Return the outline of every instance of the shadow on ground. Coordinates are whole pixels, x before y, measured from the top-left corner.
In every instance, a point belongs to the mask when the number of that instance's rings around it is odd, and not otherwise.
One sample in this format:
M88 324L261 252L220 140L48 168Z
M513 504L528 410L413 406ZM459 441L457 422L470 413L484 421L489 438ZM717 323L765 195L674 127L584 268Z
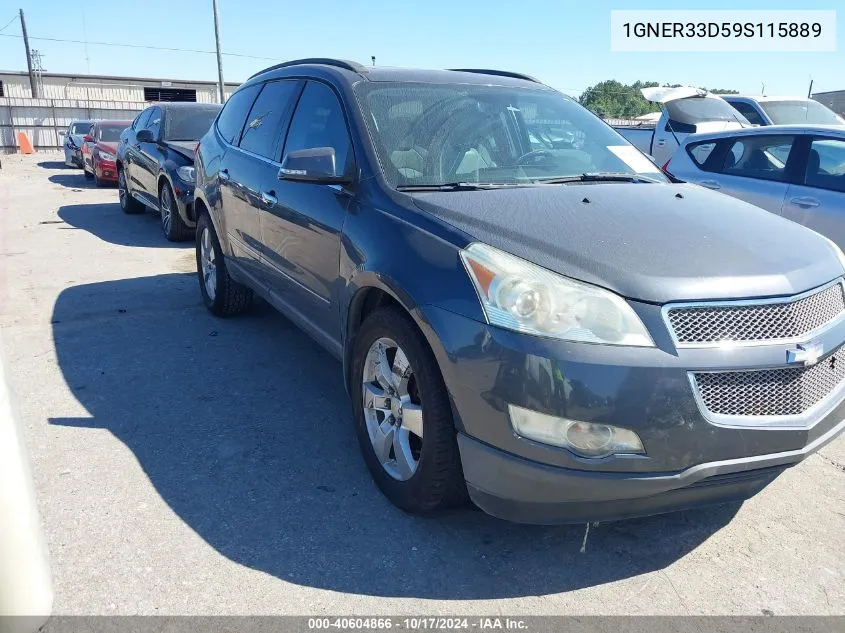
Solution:
M359 454L338 362L265 304L244 317L222 320L210 316L200 302L195 275L173 274L77 286L61 292L53 312L53 331L59 365L70 388L91 416L50 420L55 426L107 429L132 450L156 490L175 513L221 554L238 563L298 584L350 593L442 599L479 599L549 594L597 585L663 568L694 549L731 520L739 506L734 505L599 526L591 530L585 554L579 553L585 526L541 527L508 524L469 508L430 518L411 517L392 507L375 488Z
M66 173L54 174L49 176L48 179L51 183L57 184L70 189L94 189L98 188L93 179L86 178L82 170L70 170ZM104 186L103 189L108 189L110 186ZM117 199L117 194L115 191L115 199Z
M88 232L107 242L120 245L140 247L176 248L193 248L194 244L193 240L175 243L167 241L163 234L159 216L153 213L125 214L121 209L119 203L116 201L112 203L101 203L66 205L58 209L58 217L71 226Z
M46 169L66 169L70 170L75 168L66 167L64 161L42 161L36 164L40 167ZM78 172L81 173L81 170Z

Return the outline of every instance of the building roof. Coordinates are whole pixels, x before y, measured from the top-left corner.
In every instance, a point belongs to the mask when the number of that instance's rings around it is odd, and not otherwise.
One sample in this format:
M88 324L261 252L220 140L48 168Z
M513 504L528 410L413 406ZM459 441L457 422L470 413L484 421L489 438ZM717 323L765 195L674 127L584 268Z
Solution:
M45 78L55 77L62 78L117 81L152 82L158 83L169 82L183 84L194 84L216 86L217 81L179 79L159 78L140 77L100 75L42 72L41 76ZM0 75L12 75L28 77L28 71L12 71L0 70ZM229 86L234 88L239 86L241 82L224 82L224 86Z

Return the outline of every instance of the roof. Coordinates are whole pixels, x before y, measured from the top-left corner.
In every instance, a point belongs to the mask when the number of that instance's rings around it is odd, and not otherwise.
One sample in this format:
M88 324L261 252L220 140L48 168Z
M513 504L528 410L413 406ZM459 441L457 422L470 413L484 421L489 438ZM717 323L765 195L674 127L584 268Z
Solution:
M284 75L295 74L297 70L310 69L328 73L340 79L353 83L360 81L380 82L385 81L429 83L457 83L483 85L516 86L550 89L535 79L519 73L488 69L432 70L383 66L367 66L351 61L317 58L312 58L281 63L258 72L249 79L272 74Z
M698 141L704 139L717 139L729 137L751 136L781 134L814 134L830 136L835 136L845 138L845 126L829 125L771 125L769 126L763 126L729 130L709 133L703 133L692 135L688 138Z
M128 81L145 82L153 82L158 83L165 82L169 82L181 84L197 84L202 85L217 86L217 81L158 78L122 76L100 75L74 74L65 73L41 72L43 78L57 77L88 80ZM12 75L28 77L28 71L10 71L0 70L0 75ZM241 82L224 82L225 86L234 88L239 86Z
M800 96L777 96L749 95L723 94L725 95L718 95L727 100L734 98L738 98L756 101L759 102L784 101L811 101L812 99Z

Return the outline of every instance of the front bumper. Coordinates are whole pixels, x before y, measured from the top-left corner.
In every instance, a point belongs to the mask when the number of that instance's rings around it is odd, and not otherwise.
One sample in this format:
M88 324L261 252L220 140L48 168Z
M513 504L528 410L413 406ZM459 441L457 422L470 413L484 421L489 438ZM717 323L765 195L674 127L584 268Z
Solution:
M698 407L689 378L689 371L765 368L784 364L786 345L777 345L738 349L675 349L656 305L633 305L655 339L656 348L629 348L571 343L528 336L492 327L441 308L423 307L421 323L437 359L453 404L465 477L474 502L492 514L518 521L550 523L629 517L745 498L758 492L784 468L796 463L844 430L845 401L832 402L810 425L797 427L731 426L711 423ZM647 455L622 455L584 460L564 449L527 440L514 434L508 414L508 404L569 419L615 425L636 431L645 446ZM820 339L826 350L837 349L845 339L845 321L825 332Z
M98 161L95 168L95 174L99 180L116 183L117 181L117 169L115 163L109 163Z

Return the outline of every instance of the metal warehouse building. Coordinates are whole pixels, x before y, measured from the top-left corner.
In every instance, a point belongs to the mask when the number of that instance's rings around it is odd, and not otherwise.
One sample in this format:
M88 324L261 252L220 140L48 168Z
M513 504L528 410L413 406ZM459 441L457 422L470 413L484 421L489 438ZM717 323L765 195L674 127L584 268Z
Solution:
M826 106L841 116L845 117L845 90L838 90L840 91L835 91L816 93L812 94L812 98Z
M204 103L218 103L217 83L209 81L192 81L169 79L48 73L40 73L37 80L40 90L39 97L47 99L66 99L90 101L148 102L155 101L192 101ZM29 76L27 72L7 71L0 71L0 97L17 98L32 98ZM227 98L238 87L238 83L226 83L225 92Z

